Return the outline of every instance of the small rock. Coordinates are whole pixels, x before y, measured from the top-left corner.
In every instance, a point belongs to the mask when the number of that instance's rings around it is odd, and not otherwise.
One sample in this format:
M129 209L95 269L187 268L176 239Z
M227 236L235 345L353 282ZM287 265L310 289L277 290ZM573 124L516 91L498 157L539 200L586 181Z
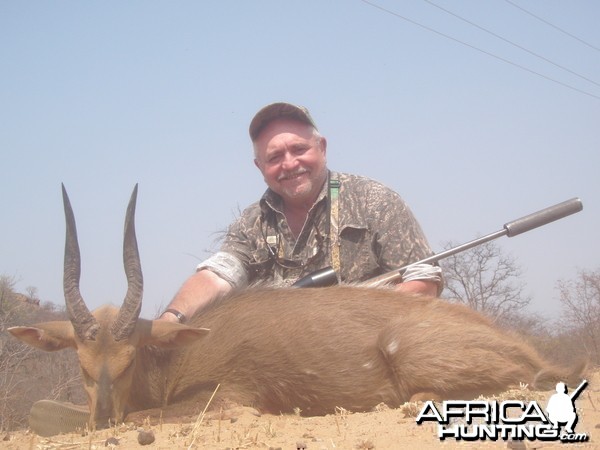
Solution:
M141 445L147 445L152 444L155 440L155 436L153 431L152 430L148 431L142 430L138 432L138 443Z
M296 450L306 450L307 448L306 443L302 442L303 441L298 441L296 444Z
M119 445L119 441L117 438L113 437L109 437L105 442L105 447L113 446L117 446Z

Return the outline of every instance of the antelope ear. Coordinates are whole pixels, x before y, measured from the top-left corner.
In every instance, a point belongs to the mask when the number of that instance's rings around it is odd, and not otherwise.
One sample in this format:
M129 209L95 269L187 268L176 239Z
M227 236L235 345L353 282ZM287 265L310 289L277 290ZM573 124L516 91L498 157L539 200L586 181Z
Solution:
M8 328L8 331L15 337L33 347L46 351L55 351L70 347L76 349L73 326L70 321L56 321L52 322L41 323L31 326L20 326Z
M141 345L155 345L164 348L174 348L192 344L203 338L208 334L210 330L205 328L197 328L171 322L159 320L150 321L138 320L138 328L141 332ZM140 322L146 322L143 326Z

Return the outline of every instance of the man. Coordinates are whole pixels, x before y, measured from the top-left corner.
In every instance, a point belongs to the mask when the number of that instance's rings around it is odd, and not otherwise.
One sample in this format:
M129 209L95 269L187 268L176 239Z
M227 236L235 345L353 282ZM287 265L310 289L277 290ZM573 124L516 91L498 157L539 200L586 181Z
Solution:
M328 171L326 158L327 140L320 135L312 118L305 108L287 103L275 103L262 108L251 121L249 131L254 148L255 164L262 174L268 188L260 201L247 208L236 222L231 225L219 252L199 265L196 272L183 285L161 317L165 320L182 322L214 299L229 292L252 284L267 283L278 286L288 286L303 276L330 265L335 268L340 282L359 282L427 257L431 251L419 225L398 194L378 183L363 177ZM410 268L397 286L398 290L438 296L442 288L441 270L437 266L421 264Z

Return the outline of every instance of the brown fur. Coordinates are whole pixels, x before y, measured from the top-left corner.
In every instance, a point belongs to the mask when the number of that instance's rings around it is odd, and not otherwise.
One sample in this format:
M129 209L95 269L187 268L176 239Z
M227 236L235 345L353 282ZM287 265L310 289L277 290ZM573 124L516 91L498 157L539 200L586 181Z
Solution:
M355 411L369 410L381 402L395 406L423 393L444 399L467 398L501 391L521 383L549 388L558 381L577 382L582 366L570 372L548 365L522 340L498 329L483 316L465 307L434 298L404 295L392 290L379 290L354 287L333 287L320 289L250 290L217 302L185 325L139 319L134 333L125 341L115 341L108 331L119 309L104 306L93 313L100 325L99 338L95 341L81 341L75 335L69 322L40 324L34 327L14 327L11 333L35 346L49 350L71 347L77 348L92 409L98 419L108 416L121 420L125 413L170 405L204 405L220 382L217 402L226 400L276 414L300 409L305 415L319 415L333 412L336 406ZM211 328L209 334L197 327Z

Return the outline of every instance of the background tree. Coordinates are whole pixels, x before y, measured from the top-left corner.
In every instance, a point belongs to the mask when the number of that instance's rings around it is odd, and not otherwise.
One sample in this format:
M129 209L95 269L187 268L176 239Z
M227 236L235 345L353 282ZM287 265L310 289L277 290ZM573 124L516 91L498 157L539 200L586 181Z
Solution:
M32 286L28 286L25 290L27 297L27 301L33 304L39 305L40 304L40 300L38 296L38 291L37 287Z
M566 332L576 339L579 349L583 348L594 363L600 363L600 269L595 271L580 270L575 280L558 280L557 285L562 305L562 315L556 328Z
M504 254L494 242L490 241L463 252L451 256L440 261L443 270L446 283L444 297L467 305L473 309L481 312L498 322L506 325L522 314L523 309L530 303L531 297L524 295L524 283L520 281L521 270L512 257ZM457 245L449 241L443 249L449 249Z
M39 305L36 288L28 288L28 295L15 292L15 278L0 274L0 431L9 430L26 426L29 409L35 401L46 398L85 404L85 396L81 383L78 363L74 352L67 351L48 353L36 350L15 339L7 331L8 327L20 325L27 325L39 322L67 319L65 312L51 303L43 303Z

